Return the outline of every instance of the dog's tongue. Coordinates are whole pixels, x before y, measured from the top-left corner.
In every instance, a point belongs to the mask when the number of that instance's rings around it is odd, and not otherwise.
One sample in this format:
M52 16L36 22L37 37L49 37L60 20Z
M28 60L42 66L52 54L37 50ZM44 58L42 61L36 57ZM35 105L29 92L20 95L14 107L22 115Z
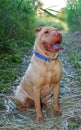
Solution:
M61 50L63 50L63 48L59 45L61 44L57 43L55 44L50 47L50 51L53 52Z
M63 48L59 46L61 45L59 43L53 44L55 45L50 45L45 43L44 46L44 48L48 51L53 52L61 50L63 50Z
M52 50L63 50L65 48L60 47L60 45L61 44L57 43L52 46L51 47Z

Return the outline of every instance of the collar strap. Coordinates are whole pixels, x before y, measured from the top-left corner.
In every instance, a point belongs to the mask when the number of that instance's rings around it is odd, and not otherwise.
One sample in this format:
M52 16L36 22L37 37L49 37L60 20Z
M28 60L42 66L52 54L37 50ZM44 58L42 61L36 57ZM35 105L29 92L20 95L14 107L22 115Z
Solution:
M58 55L54 58L52 59L48 57L46 57L42 55L35 51L34 50L34 55L38 58L45 61L50 62L54 60L57 60L58 56Z

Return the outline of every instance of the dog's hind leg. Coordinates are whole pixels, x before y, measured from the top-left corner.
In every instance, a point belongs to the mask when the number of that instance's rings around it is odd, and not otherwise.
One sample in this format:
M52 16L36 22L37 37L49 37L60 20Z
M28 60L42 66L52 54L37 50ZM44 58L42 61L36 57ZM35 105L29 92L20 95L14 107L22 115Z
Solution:
M53 93L50 94L43 99L42 102L43 103L47 102L53 95Z
M26 103L26 107L31 107L35 106L34 100L28 97L27 96Z
M26 107L26 102L23 102L16 100L16 105L17 109L24 113L28 113L28 111Z

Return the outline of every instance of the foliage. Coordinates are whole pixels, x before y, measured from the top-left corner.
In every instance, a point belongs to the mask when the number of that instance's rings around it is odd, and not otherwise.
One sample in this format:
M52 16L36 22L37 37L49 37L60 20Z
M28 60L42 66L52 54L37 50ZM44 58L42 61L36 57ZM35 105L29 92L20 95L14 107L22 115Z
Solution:
M65 33L64 31L63 36L63 43L67 43L66 44L68 47L68 51L66 48L66 52L67 51L69 55L68 54L69 58L69 64L70 62L76 71L77 72L76 77L77 80L80 84L81 86L81 53L80 49L81 51L80 47L81 35L81 30L77 30L77 34L76 32L72 32L66 33L68 32Z
M76 50L74 51L76 52L72 52L71 57L71 62L75 65L73 66L77 69L78 73L77 75L77 79L81 84L81 75L80 68L81 66L79 65L79 61L81 61L81 57L79 52Z
M69 127L71 130L75 128L75 129L79 127L79 124L76 122L72 122L72 120L69 124Z
M49 15L55 18L63 21L64 19L63 15L58 15L63 13L61 13L61 12L53 10L53 9L48 8L46 9L40 9L42 10ZM55 14L53 13L57 13L57 15Z
M35 13L33 9L33 5L28 1L30 0L11 0L13 1L9 0L1 0L0 3L0 39L1 43L3 40L3 42L8 39L10 38L11 39L19 39L17 38L24 39L28 39L26 40L31 42L33 37L33 31L35 26L34 25L35 18L33 17L35 17ZM31 35L31 40L30 38Z
M49 16L50 17L44 16L41 16L37 17L37 18L36 22L38 26L52 26L58 28L59 30L63 30L64 28L62 25L62 23L59 24L59 21L55 21L55 19Z
M76 68L79 68L79 62L81 58L79 53L76 51L73 53L72 54L72 60Z
M77 28L79 28L81 24L81 0L67 0L66 14L66 21L69 27L69 29L73 31L74 30Z
M31 3L36 11L38 11L43 5L44 4L40 1L42 0L30 0Z
M22 61L24 54L26 54L28 50L29 46L31 46L31 44L29 42L21 40L19 41L20 40L14 41L15 40L11 41L8 41L8 42L10 49L8 47L8 51L6 46L6 50L4 51L5 53L0 54L0 90L4 89L4 88L8 87L13 84L13 82L19 77L17 76L22 76L21 68L19 66L22 62Z
M38 1L40 0L6 0L0 0L0 59L1 63L0 64L0 89L10 86L11 82L13 82L16 78L17 76L21 74L21 71L16 68L18 63L21 63L22 59L22 54L25 54L27 51L29 46L32 45L33 45L34 39L34 30L36 26L35 23L35 17L36 11L41 5L42 4ZM15 71L16 70L18 71Z
M47 16L47 21L46 19L47 22L44 23L47 24L51 25L52 23L52 27L53 26L59 29L63 30L67 30L67 26L65 20L65 9L63 8L59 11L57 11L53 9L50 7L49 7L45 9L41 8L41 10L43 13L43 18L44 20ZM49 18L51 19L50 22L51 23L48 23L49 19L48 21ZM40 20L41 20L41 19L40 18Z

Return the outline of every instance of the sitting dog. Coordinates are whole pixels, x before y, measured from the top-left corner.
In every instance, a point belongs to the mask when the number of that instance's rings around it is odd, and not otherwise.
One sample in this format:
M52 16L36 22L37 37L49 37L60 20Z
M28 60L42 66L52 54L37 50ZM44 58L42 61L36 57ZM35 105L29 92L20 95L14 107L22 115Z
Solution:
M34 51L33 55L31 59L31 63L30 63L28 68L20 84L17 88L15 96L16 100L16 104L18 109L24 112L28 112L26 108L27 107L34 106L35 104L35 108L38 120L41 121L43 120L43 116L41 108L42 105L45 106L45 102L50 98L52 91L54 94L54 113L56 116L60 116L61 114L61 112L59 108L58 96L59 94L60 82L62 75L62 65L60 59L58 58L58 54L59 50L61 50L64 48L61 48L60 44L62 40L62 36L60 32L58 32L56 28L50 27L40 27L35 30L36 36L36 38L34 46Z

